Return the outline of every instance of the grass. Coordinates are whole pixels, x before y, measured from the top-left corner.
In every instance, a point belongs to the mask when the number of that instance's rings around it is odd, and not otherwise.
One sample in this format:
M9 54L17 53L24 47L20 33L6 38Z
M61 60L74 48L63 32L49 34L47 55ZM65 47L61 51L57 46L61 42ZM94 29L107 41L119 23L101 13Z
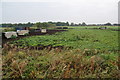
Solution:
M13 41L10 43L20 47L35 46L39 47L40 46L48 46L57 47L57 46L72 47L74 49L78 48L83 49L87 48L88 49L92 49L107 50L113 51L118 50L118 33L117 31L105 30L99 30L83 29L71 29L65 32L57 33L55 35L51 35L35 36L29 37L21 39L16 41Z
M95 28L106 27L112 29L118 29L118 26L68 26L66 27L73 28L90 28L88 29Z
M87 51L85 50L76 49L72 50L67 50L53 49L50 51L45 49L43 50L19 50L16 48L14 48L9 51L5 52L3 55L3 78L62 78L101 78L118 78L120 77L118 68L117 63L118 63L117 59L117 55L111 52L109 57L109 52L107 56L102 54L100 55L94 55L95 53L96 52L92 51L92 55L88 57L86 54L87 54ZM115 60L112 60L113 59Z
M2 67L3 73L3 78L61 78L59 79L66 78L120 78L120 72L118 64L119 64L118 57L118 31L106 30L95 29L77 28L74 27L74 29L68 29L68 31L64 32L57 33L53 35L49 35L35 36L24 38L14 41L12 41L4 45L3 52L2 51L3 59L3 69ZM45 47L41 50L39 50L40 47Z

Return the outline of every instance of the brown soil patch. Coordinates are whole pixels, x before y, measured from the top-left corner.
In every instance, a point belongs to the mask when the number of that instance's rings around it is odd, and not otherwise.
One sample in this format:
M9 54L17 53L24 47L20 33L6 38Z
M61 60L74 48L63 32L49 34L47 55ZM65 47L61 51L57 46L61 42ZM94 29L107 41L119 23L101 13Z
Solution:
M34 31L30 32L30 34L29 35L19 36L17 38L13 39L7 39L4 35L3 33L2 36L2 45L3 45L8 42L10 41L17 40L18 40L25 37L35 36L40 35L44 35L48 34L51 35L57 33L55 32L60 32L65 31L67 30L47 30L47 33L36 32Z

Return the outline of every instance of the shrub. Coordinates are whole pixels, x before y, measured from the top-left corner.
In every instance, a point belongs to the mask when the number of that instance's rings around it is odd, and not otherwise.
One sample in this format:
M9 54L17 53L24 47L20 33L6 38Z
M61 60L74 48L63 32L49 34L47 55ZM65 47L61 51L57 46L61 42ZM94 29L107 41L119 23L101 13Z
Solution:
M63 29L68 29L68 27L63 27Z
M62 27L58 27L55 29L64 29Z
M109 60L104 61L100 56L93 56L88 59L86 55L81 55L82 51L77 49L78 50L61 50L59 53L56 49L48 50L28 50L30 49L24 50L19 50L14 48L9 51L8 50L6 56L4 53L3 57L3 78L99 78L109 78L113 77L112 74L117 74L113 76L115 77L119 77L118 71L117 73L116 71L118 70L116 66L117 65L111 64ZM115 62L117 61L112 61ZM4 50L2 51L4 52Z
M10 37L13 39L17 38L17 36L13 35Z
M26 35L26 36L30 34L28 33L23 34Z

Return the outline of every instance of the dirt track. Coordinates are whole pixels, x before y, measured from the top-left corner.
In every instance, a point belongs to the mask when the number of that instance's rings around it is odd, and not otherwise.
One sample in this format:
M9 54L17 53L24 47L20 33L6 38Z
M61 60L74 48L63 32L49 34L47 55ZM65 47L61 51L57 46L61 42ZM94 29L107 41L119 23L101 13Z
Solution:
M32 31L34 32L30 32L30 34L26 36L27 35L23 36L18 36L17 38L13 39L7 39L3 34L2 37L2 45L3 45L9 41L17 40L22 38L31 36L40 35L44 35L48 34L51 35L57 33L55 32L60 32L65 31L67 30L47 30L47 33L36 32Z

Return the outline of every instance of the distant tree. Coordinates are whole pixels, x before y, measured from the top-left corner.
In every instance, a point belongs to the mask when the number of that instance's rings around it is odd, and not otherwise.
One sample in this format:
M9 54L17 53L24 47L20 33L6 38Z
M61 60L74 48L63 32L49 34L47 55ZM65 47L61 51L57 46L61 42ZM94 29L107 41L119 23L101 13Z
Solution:
M10 23L5 24L7 23L5 23L1 25L3 26L1 27L11 27L14 26Z
M50 21L47 23L53 24L55 23Z
M49 27L55 27L56 26L56 22L47 22L49 23Z
M45 23L41 23L43 24L43 28L48 28L49 27L49 23L43 22Z
M84 22L80 25L85 26L86 26L86 23Z
M47 29L49 27L55 27L57 25L50 23L46 22L42 23L39 22L34 25L38 28L43 28Z
M74 26L74 23L71 23L71 26Z
M29 21L27 24L31 24Z
M47 24L48 26L46 27L55 27L57 25L49 23Z
M69 26L69 22L66 22L66 26Z
M26 24L18 23L17 26L21 26L20 27Z
M27 25L29 27L33 26L34 24L30 22L28 22Z
M80 23L77 25L81 26L83 24Z
M113 24L113 26L118 26L118 24Z
M74 24L74 26L79 26L79 24Z
M47 22L53 24L57 26L69 26L70 25L69 22Z
M57 22L56 25L57 26L61 26L61 22Z
M112 24L110 23L107 23L103 25L107 26L112 26Z
M4 23L3 22L2 27L30 27L34 25L35 24L28 22L30 23L14 23L16 24L8 23Z
M38 28L42 28L43 26L43 24L39 22L38 22L34 25Z

